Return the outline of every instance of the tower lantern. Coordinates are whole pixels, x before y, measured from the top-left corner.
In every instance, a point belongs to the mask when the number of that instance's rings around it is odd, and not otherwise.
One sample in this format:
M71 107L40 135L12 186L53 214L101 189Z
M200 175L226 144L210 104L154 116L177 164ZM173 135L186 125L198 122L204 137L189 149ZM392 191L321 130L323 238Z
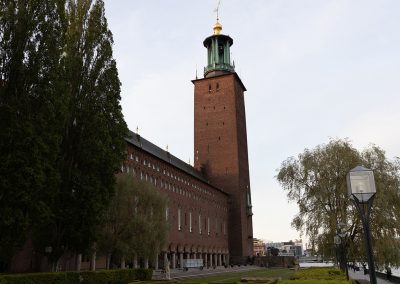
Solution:
M226 73L230 73L234 72L234 65L231 64L230 55L230 47L233 43L233 39L227 35L221 34L222 26L219 22L219 20L217 17L217 21L213 28L214 34L206 38L203 43L207 50L207 65L204 69L204 77L211 77L222 74Z

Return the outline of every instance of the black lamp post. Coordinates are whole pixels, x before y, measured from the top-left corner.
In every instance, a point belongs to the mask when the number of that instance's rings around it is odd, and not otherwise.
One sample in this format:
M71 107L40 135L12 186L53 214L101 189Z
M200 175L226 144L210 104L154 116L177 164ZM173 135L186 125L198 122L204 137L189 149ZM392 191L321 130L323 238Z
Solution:
M376 191L374 176L372 170L365 168L361 166L358 166L353 169L347 174L347 184L349 196L356 206L360 214L364 230L366 247L368 259L370 282L372 284L377 284L376 277L373 255L371 237L369 224L370 222L370 213L372 206L373 201Z

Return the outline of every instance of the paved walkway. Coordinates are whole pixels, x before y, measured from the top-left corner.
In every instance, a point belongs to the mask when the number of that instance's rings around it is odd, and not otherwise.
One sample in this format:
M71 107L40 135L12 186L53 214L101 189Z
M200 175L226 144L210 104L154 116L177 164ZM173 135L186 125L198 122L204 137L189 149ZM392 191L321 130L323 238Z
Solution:
M360 271L354 271L351 269L349 269L349 277L356 280L361 279L368 280L369 282L369 274L366 274L366 276L361 268ZM388 281L388 280L377 277L377 284L393 284L393 282Z

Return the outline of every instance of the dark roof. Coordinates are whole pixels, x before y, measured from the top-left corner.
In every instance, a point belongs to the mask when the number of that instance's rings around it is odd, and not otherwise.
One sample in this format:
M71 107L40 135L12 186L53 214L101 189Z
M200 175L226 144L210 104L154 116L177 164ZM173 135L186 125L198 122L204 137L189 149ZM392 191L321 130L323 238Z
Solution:
M137 134L129 130L129 136L125 140L131 144L156 157L164 161L192 176L199 180L220 191L226 194L227 193L220 189L210 184L208 180L204 177L202 173L190 165L181 160L168 152L164 150Z

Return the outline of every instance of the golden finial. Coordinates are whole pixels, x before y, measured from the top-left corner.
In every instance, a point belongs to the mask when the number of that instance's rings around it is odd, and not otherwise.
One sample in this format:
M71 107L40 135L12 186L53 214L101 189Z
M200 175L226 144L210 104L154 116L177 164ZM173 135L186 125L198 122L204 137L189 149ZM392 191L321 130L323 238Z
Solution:
M214 35L218 35L220 34L222 29L222 26L219 22L217 17L217 22L215 24L213 28L214 32Z
M222 25L219 22L219 12L220 0L218 0L217 6L215 10L213 11L216 12L217 17L215 18L217 18L217 22L215 24L213 28L214 32L214 35L218 35L220 34L222 29Z

